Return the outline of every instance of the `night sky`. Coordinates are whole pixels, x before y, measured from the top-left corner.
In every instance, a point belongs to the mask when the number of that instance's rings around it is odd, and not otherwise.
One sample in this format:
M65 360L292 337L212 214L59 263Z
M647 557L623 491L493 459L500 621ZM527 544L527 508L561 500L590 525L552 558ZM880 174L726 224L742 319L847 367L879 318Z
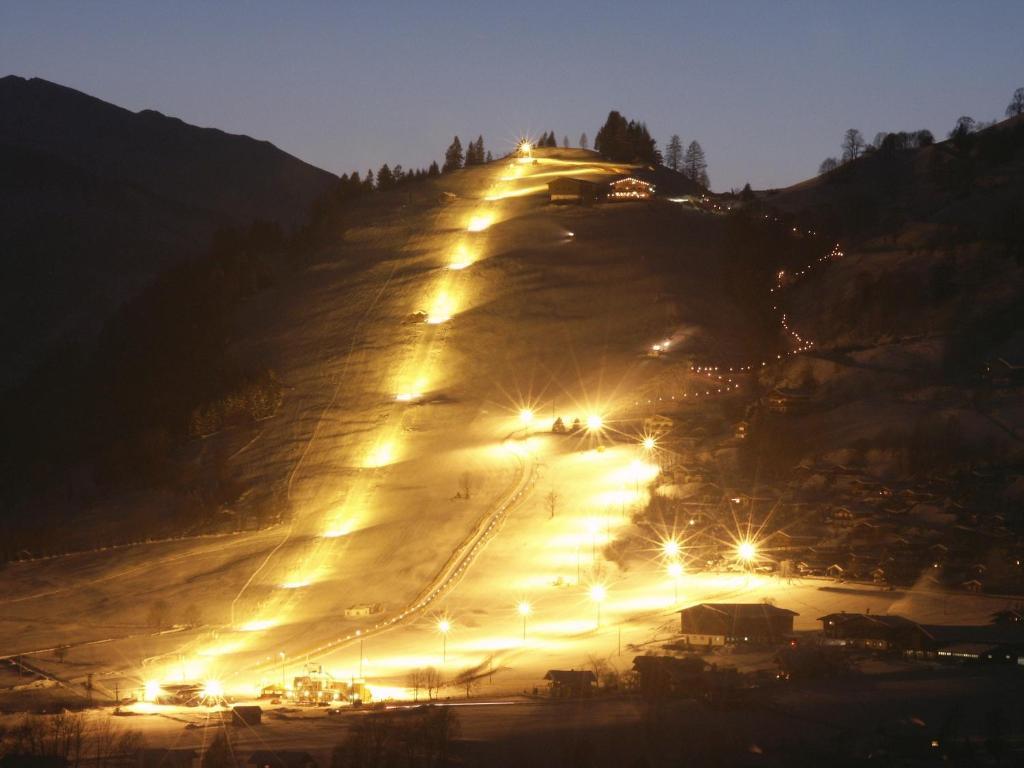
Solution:
M337 172L397 163L418 168L440 157L454 133L466 140L482 133L489 148L504 151L521 132L536 135L550 129L575 141L584 130L591 140L610 108L645 121L662 148L672 133L700 141L707 154L713 189L784 186L814 174L823 157L837 155L843 130L858 126L869 141L877 131L928 129L943 138L961 113L983 120L999 119L1015 87L1024 85L1024 2L727 2L416 2L82 3L3 0L0 4L0 74L44 77L134 110L152 108L187 121L265 139L318 166Z

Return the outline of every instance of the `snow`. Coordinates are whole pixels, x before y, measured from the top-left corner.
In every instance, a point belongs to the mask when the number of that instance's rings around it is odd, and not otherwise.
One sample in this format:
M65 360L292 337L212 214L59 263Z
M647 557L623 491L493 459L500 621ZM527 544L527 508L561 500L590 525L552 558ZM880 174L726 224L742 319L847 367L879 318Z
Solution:
M534 689L548 668L579 667L593 654L628 668L632 656L674 636L680 606L707 601L772 599L799 612L798 629L813 629L817 616L840 610L899 611L921 620L952 612L959 621L985 620L997 604L983 597L887 593L865 588L825 591L815 580L792 584L736 573L683 574L677 586L666 573L655 543L625 570L603 560L602 547L617 536L635 535L628 512L646 499L653 477L633 432L634 394L669 361L642 358L653 338L731 344L717 332L744 322L727 303L716 309L704 254L693 251L694 306L701 306L701 321L681 328L655 301L659 286L640 258L622 259L622 250L643 234L609 221L643 221L644 207L629 203L616 210L551 209L532 195L554 174L611 176L622 169L598 164L590 154L515 165L494 164L443 180L459 200L442 208L412 205L377 224L348 229L340 256L302 274L285 290L254 298L244 323L257 330L247 352L269 357L289 391L280 413L248 434L225 436L231 470L283 518L276 527L224 537L159 542L9 566L3 576L0 639L8 655L29 654L59 678L80 682L93 671L97 691L130 695L150 680L221 681L230 694L251 695L259 686L294 677L311 662L346 680L362 672L383 693L400 694L410 668L435 665L449 679L470 666L493 669L493 694ZM535 410L539 430L560 414L567 422L599 413L606 424L596 435L527 435L518 416L524 407ZM191 603L202 615L202 627L160 634L145 625L156 600L165 600L173 624ZM345 609L357 603L382 603L383 614L346 618ZM67 666L53 662L51 648L71 644ZM647 239L642 248L679 251L679 245ZM552 490L560 497L552 518L542 498ZM517 604L530 602L525 641ZM441 615L453 622L445 641L436 629ZM600 605L589 597L594 583L608 590ZM416 311L427 312L428 323L404 323ZM611 229L626 231L618 242L608 239Z

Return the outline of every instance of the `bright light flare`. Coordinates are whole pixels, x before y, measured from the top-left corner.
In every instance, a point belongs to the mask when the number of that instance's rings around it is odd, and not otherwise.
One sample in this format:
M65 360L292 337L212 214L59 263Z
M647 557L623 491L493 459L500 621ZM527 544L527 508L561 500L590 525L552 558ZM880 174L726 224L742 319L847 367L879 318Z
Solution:
M429 312L425 322L431 325L441 324L449 321L454 313L454 303L447 293L441 292L435 299Z
M736 552L738 558L742 561L749 563L756 559L757 555L757 547L752 541L744 540L737 545Z
M492 214L478 214L471 218L467 227L467 231L472 232L480 232L486 230L492 225L494 218Z
M392 463L394 459L394 445L388 441L377 445L370 453L363 464L367 468L378 468Z
M275 620L269 619L263 620L253 620L241 626L241 631L251 632L262 631L274 627L277 623Z
M670 538L661 543L661 548L662 554L666 559L675 560L680 556L682 548L679 542L675 539Z
M517 611L520 616L526 617L532 614L532 605L528 601L522 600L517 605Z
M651 451L655 449L657 445L656 439L652 436L646 436L642 438L641 444L643 448L647 451Z
M457 271L462 270L472 265L476 260L465 245L460 245L452 255L448 265L448 269Z
M451 630L452 626L450 620L443 618L438 621L436 626L437 630L440 634L444 635L448 634Z
M606 587L600 584L595 584L590 588L589 595L591 600L596 603L600 603L604 601L607 596L607 592Z
M532 425L535 419L535 415L533 410L527 408L520 410L519 415L520 421L526 426Z
M162 690L162 688L159 682L154 680L145 681L144 688L144 701L149 702L156 702L160 695Z
M208 680L204 683L201 694L203 699L219 699L223 697L224 693L223 685L220 681L213 679L215 680Z
M668 565L667 569L668 573L673 579L677 579L682 576L683 572L683 566L678 562L673 562Z
M602 416L595 414L591 414L587 416L586 422L586 426L589 431L597 431L603 428L604 422Z

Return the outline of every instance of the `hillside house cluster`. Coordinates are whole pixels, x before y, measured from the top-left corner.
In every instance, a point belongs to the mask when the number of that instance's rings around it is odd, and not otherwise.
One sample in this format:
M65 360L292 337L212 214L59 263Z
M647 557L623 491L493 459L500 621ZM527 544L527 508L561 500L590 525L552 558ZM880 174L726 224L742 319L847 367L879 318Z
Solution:
M820 618L825 643L829 645L900 653L910 658L957 662L1005 663L1024 666L1024 624L996 622L988 625L931 625L918 623L899 615L884 615L833 613Z

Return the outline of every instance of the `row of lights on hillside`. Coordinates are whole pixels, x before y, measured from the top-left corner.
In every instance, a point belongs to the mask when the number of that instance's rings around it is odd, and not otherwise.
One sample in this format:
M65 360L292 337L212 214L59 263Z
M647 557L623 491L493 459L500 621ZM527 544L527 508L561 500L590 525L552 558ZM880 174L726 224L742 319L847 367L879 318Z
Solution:
M816 343L803 337L789 325L787 313L780 313L780 326L793 340L796 346L784 353L778 353L774 362L810 350ZM821 264L844 258L845 254L837 242L828 253L818 258L815 263ZM728 366L728 372L745 373L751 372L756 369L768 366L769 360L762 360L759 365L752 362L742 365ZM729 381L724 387L717 387L713 390L706 390L702 393L705 397L738 389L740 384ZM777 276L776 285L769 289L770 294L784 287L785 271L780 271ZM669 344L669 340L651 345L651 350L656 353L667 351ZM719 366L691 366L691 372L719 371ZM803 278L815 265L810 263L794 274L794 280ZM685 393L680 397L688 399L700 397L701 393L697 392L692 394ZM765 214L764 218L779 222L780 219ZM778 313L778 304L773 304L772 309ZM806 230L807 235L817 234L812 230ZM671 396L669 400L677 400L677 396ZM794 227L794 233L801 231ZM665 398L658 397L659 402ZM654 401L647 399L649 404ZM641 403L636 400L636 406Z

